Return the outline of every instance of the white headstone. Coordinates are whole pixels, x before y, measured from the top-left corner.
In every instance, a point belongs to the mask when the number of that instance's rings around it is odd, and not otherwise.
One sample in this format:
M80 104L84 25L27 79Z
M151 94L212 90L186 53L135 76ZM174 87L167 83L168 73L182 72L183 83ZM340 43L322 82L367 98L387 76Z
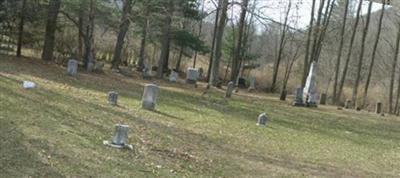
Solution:
M267 115L265 114L267 113L263 113L258 116L257 125L260 126L266 126L268 119Z
M199 75L198 69L192 68L190 66L187 70L187 72L186 83L191 84L196 84L198 79Z
M305 101L308 106L316 106L317 104L317 98L316 77L316 71L317 63L313 62L311 65L309 73L307 79L305 87L303 93L304 91L304 98L306 98L306 101Z
M233 81L230 81L227 86L226 95L225 96L226 98L230 98L235 88L235 85Z
M159 87L157 85L153 84L146 84L145 86L143 95L142 100L142 106L144 109L153 110L155 109L156 101L159 91Z
M114 106L117 105L118 97L118 92L112 91L111 90L108 94L108 102L109 104Z
M170 82L177 82L178 77L178 73L174 71L171 71L170 78L169 77Z
M78 61L74 60L75 59L70 59L68 62L67 70L67 74L73 76L74 76L78 74Z

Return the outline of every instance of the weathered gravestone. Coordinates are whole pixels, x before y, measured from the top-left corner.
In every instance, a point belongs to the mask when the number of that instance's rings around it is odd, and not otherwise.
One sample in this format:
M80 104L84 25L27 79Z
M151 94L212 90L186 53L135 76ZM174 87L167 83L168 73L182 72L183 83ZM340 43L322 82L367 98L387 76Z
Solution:
M249 86L248 91L250 92L255 90L256 88L256 78L254 77L250 77L249 82Z
M128 131L129 126L128 125L116 124L114 134L111 140L111 142L107 141L103 141L103 144L116 148L126 148L133 149L133 146L128 144L127 145Z
M142 106L144 109L153 110L155 109L156 101L159 91L159 87L157 85L153 84L146 84L145 86L143 95L142 100Z
M23 81L23 88L26 89L32 89L36 87L36 84L34 82L28 81Z
M350 105L352 105L352 101L349 99L347 99L344 106L345 109L349 109L353 106Z
M117 105L118 97L118 92L112 91L111 90L108 94L108 103L111 105L115 106Z
M327 95L326 93L322 93L320 97L320 104L322 105L326 105Z
M303 95L303 89L302 87L298 87L296 90L295 97L293 104L293 106L304 106Z
M171 82L175 82L173 83L177 82L178 77L178 73L174 71L172 71L170 75L169 80Z
M96 61L94 67L94 71L96 72L100 72L98 73L103 72L104 64L105 66L104 62Z
M143 79L147 80L151 80L152 76L151 75L151 68L150 68L146 66L144 69L143 67L142 74Z
M71 59L68 61L67 70L67 74L72 76L76 76L78 73L78 61L74 60L75 59Z
M381 102L378 102L376 105L376 113L378 114L382 114L382 110L383 106Z
M267 113L263 113L259 115L257 121L257 126L266 126L268 119L267 115L265 114Z
M196 84L199 76L199 73L197 69L189 67L187 70L186 83L189 84Z
M234 82L232 81L230 81L227 86L226 95L225 96L226 98L230 98L235 88Z
M316 81L316 71L317 63L315 62L314 61L311 65L304 90L304 92L305 102L308 107L317 107L316 94L317 94Z

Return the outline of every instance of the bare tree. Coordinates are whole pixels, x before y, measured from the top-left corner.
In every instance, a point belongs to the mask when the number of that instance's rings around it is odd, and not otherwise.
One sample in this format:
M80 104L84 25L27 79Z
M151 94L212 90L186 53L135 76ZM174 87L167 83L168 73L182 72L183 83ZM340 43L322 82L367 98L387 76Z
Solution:
M306 43L305 56L303 64L303 71L301 84L303 88L305 85L308 73L308 69L309 63L308 65L309 55L310 47L311 43L311 39L313 31L314 18L314 14L315 8L316 0L313 0L312 3L311 16L308 33Z
M55 45L55 35L57 23L57 19L59 11L61 4L61 0L50 0L48 8L48 13L46 25L45 39L42 54L42 59L46 61L51 61L53 58L53 53Z

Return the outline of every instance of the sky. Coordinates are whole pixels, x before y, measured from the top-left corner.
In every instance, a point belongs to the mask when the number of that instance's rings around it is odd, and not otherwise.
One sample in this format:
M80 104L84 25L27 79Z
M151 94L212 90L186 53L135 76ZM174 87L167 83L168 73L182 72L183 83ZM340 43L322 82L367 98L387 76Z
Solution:
M301 29L307 27L310 21L312 5L312 0L292 0L292 6L290 16L290 20L289 25L294 28ZM256 0L256 5L260 12L265 17L271 18L275 21L283 23L289 0ZM217 0L206 0L206 11L210 12L215 9L215 5L211 1L217 2ZM364 1L363 3L362 14L366 14L368 9L369 1ZM381 4L377 3L373 3L372 12L379 11L381 8ZM240 13L240 8L236 5L233 10L234 15L236 20ZM319 0L317 0L316 7L315 11L317 11L319 6ZM354 3L358 4L359 0L354 0L353 4ZM257 24L262 27L262 22ZM253 2L254 0L249 1Z

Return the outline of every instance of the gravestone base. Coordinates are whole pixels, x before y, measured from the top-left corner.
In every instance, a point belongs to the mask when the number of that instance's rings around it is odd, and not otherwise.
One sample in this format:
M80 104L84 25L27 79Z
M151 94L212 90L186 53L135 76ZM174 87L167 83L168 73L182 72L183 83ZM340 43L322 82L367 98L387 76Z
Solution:
M315 108L319 107L318 106L316 102L311 102L313 103L306 103L306 107Z
M197 84L197 80L186 79L186 84L193 84L193 85Z
M111 141L106 141L108 140L103 141L103 144L111 147L120 149L127 148L133 150L133 145L131 145L126 143L128 131L128 125L124 125L118 124L115 127L115 129L113 137L112 137Z
M143 101L142 104L142 108L153 111L154 109L155 111L155 103L146 101Z

